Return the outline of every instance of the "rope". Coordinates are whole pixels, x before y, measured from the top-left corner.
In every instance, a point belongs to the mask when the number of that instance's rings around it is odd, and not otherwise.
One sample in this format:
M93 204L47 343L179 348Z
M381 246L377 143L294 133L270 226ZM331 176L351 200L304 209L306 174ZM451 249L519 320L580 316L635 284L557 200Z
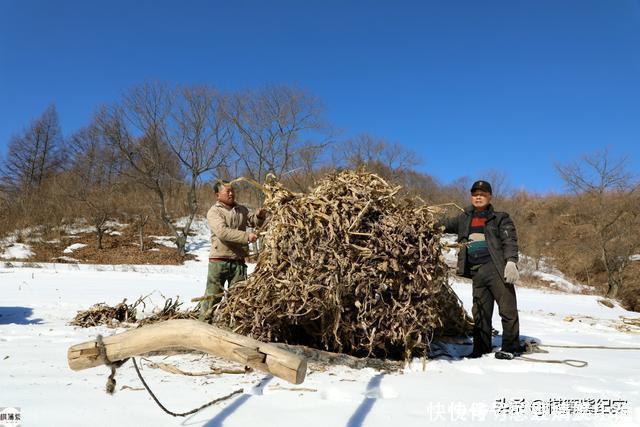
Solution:
M621 350L640 350L640 347L626 346L609 346L587 345L564 345L544 344L530 343L539 347L560 348L564 348L587 349L600 349Z
M162 404L151 390L142 375L139 369L135 358L131 358L138 376L147 391L162 410L166 413L175 417L184 417L195 413L205 408L232 397L243 392L245 389L238 389L229 394L213 400L199 407L184 413L175 413L169 410ZM123 365L130 358L114 362L110 361L106 354L106 349L102 335L98 335L96 341L100 359L103 363L111 369L111 373L107 379L106 388L106 392L109 394L114 394L116 383L115 377L116 369Z
M132 358L135 369L137 374L143 385L147 391L151 396L158 406L166 413L175 417L184 417L195 413L205 408L213 405L224 400L226 400L238 394L242 393L245 389L239 389L232 392L227 395L215 399L209 402L204 404L199 407L183 413L176 413L169 410L162 404L151 390L142 376L139 369L135 358Z
M115 377L116 369L123 365L128 359L128 358L119 361L113 362L109 360L106 354L106 348L104 344L102 335L100 333L96 339L100 359L102 363L110 368L111 372L107 380L106 385L106 392L109 394L113 394L115 390L116 382Z
M513 359L518 359L523 360L540 363L564 364L574 367L580 368L588 366L588 362L586 361L571 359L556 360L552 359L537 359L524 356L517 356Z
M640 350L640 347L626 346L614 346L592 345L570 345L548 344L543 344L535 342L525 342L526 353L549 353L545 350L543 350L539 347L556 348L583 349L597 349L620 350ZM549 360L537 359L525 356L516 356L515 359L527 360L527 361L543 363L551 363L566 364L573 367L585 367L589 365L587 361L573 359L553 360L554 359Z

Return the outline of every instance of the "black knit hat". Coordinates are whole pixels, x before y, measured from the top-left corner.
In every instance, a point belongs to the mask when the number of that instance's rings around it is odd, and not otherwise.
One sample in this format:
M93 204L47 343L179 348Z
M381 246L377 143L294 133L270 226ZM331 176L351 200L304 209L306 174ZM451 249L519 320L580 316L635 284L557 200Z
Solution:
M471 193L472 193L477 190L483 191L492 194L492 188L489 182L481 180L477 180L479 181L474 182L471 188Z

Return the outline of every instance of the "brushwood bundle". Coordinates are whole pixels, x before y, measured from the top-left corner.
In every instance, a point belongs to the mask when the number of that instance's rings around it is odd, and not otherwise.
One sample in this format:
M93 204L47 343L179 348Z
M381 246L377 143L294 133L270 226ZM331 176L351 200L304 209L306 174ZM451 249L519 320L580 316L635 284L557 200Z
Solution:
M151 315L140 320L137 315L139 309L144 310L146 305L144 296L129 305L126 298L120 303L113 306L103 303L99 303L92 305L89 309L80 311L76 315L68 324L83 327L92 327L101 325L105 325L109 327L121 327L142 326L167 320L182 319L196 319L198 315L197 310L181 310L182 302L177 298L174 300L170 298L165 299L163 307L158 307Z
M399 359L424 354L428 343L436 336L463 334L469 330L470 320L459 300L448 284L447 268L442 256L441 233L431 210L410 200L400 200L396 195L401 188L391 186L376 174L349 170L328 176L308 194L294 194L276 182L267 182L264 187L266 196L265 205L270 214L264 233L264 250L260 253L255 272L244 282L236 284L214 312L214 322L260 340L299 344L352 355Z

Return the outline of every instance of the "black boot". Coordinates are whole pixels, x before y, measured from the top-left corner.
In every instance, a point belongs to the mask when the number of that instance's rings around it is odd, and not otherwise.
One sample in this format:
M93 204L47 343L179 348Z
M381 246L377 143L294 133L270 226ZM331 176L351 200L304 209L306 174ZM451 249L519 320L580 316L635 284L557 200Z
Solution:
M523 351L510 352L508 351L501 350L495 353L495 357L496 359L507 360L511 360L521 355L522 355Z
M499 351L495 353L495 357L496 359L507 360L511 360L515 358L515 354L513 353L503 351Z
M480 351L475 349L468 355L464 357L466 358L475 359L475 358L479 358L486 354L490 353L490 351Z

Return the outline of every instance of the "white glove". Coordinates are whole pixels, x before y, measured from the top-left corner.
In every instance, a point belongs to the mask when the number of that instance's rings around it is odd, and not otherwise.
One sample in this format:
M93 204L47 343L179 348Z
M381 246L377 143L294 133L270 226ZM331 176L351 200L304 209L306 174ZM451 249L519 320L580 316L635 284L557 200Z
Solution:
M519 279L519 273L515 262L511 261L508 261L505 266L504 275L506 283L510 283L515 284Z

